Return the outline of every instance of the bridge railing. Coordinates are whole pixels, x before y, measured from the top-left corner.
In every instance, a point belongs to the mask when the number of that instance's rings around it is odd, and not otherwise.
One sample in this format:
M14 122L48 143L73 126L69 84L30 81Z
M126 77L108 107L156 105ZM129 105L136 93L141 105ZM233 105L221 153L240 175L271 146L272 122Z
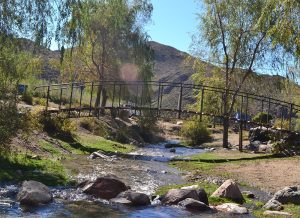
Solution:
M139 116L145 114L145 111L151 112L151 116L187 119L192 116L198 116L201 121L204 116L221 120L224 118L223 109L225 89L217 87L180 83L173 83L161 81L136 81L132 82L118 81L96 81L94 82L79 82L56 84L52 84L36 87L35 90L39 95L45 98L45 110L49 113L67 113L69 117L92 116L99 115L99 111L103 111L107 110L112 111L129 110L131 114ZM266 123L259 121L254 122L248 117L252 117L259 112L264 112L274 117L277 121L277 128L289 131L294 131L294 121L298 112L300 112L300 106L286 101L251 93L240 92L236 94L236 100L234 106L234 113L229 115L229 119L244 125L264 126L268 128L274 128L268 119ZM105 105L100 104L96 105L96 100L99 87L106 90L106 94L108 99ZM229 90L230 98L235 94L235 90ZM103 101L103 96L101 96L100 102Z

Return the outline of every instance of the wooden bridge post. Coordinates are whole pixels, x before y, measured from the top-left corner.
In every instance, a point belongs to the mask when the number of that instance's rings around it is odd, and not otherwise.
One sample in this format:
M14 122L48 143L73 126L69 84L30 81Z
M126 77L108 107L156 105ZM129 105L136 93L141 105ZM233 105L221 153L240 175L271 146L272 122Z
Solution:
M159 86L157 98L157 117L159 117L160 111L159 109L160 105L160 97L161 93L160 95L161 89L161 84L159 81Z
M292 127L292 118L293 108L293 104L290 104L289 120L289 131L291 131Z
M161 88L160 101L159 109L161 110L162 108L163 97L164 89L164 85L162 85Z
M72 106L73 92L74 83L72 82L71 86L71 90L69 104L69 116L70 118L71 108Z
M63 88L61 84L60 87L60 95L59 106L59 110L61 110L62 102L62 96Z
M242 152L243 150L243 122L244 124L243 119L243 108L244 98L242 94L241 99L240 115L239 126L239 151Z
M201 91L201 95L200 110L200 122L202 122L203 107L204 101L204 87L202 87Z
M137 114L137 110L138 100L139 86L138 82L136 85L136 92L135 105L135 116Z
M245 125L245 129L247 129L247 125L248 121L247 122L248 116L248 110L249 100L249 96L247 92L246 97L246 105L245 114L246 120Z
M114 107L115 93L115 91L116 85L114 81L113 85L113 89L112 102L112 109Z
M271 100L272 99L268 98L268 105L267 118L267 125L269 125L269 119L271 104ZM268 130L268 127L267 128Z
M79 118L81 116L82 104L82 99L83 89L84 89L83 85L80 85L80 100L79 113Z
M181 82L180 89L180 90L178 102L178 117L176 118L180 119L181 118L181 114L182 100L183 85Z
M262 100L261 111L262 114L264 110L264 100ZM260 116L260 127L261 129L263 125L262 122L262 116Z
M93 94L94 86L94 82L92 82L91 85L90 101L89 108L89 117L91 115L92 107Z
M45 111L48 111L49 100L50 96L50 83L47 88L47 95L46 106Z

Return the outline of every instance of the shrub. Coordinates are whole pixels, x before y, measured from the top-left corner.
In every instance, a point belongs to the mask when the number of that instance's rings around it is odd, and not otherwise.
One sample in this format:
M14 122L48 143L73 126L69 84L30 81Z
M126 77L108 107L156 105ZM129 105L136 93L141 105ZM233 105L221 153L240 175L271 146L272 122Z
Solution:
M210 140L210 132L207 128L205 123L201 122L199 121L201 120L191 120L189 121L185 121L182 126L181 131L181 135L185 137L189 140L190 140L189 143L191 145L197 145L201 144Z
M142 116L139 117L138 122L138 126L139 126L141 131L143 132L147 132L156 131L158 129L157 126L157 119L155 113L151 111L145 110L146 111L142 111Z
M53 134L57 134L63 136L69 137L72 136L72 132L76 130L76 124L69 119L61 115L50 116L50 115L41 114L40 117L40 122L43 126L43 129L47 132Z
M45 106L46 106L46 98L44 98L36 97L35 99L34 97L33 103L38 105Z
M284 120L280 119L275 119L273 126L275 128L282 129L280 128L287 130L289 129L289 120L283 119Z
M93 132L95 127L95 123L93 119L91 118L84 118L80 121L79 125L81 125L79 126L91 132Z
M33 98L31 93L26 91L26 93L25 91L22 95L22 101L23 101L28 104L31 105L33 105Z
M271 124L270 123L273 118L273 116L265 112L260 112L254 116L252 120L253 121L257 123L267 124Z

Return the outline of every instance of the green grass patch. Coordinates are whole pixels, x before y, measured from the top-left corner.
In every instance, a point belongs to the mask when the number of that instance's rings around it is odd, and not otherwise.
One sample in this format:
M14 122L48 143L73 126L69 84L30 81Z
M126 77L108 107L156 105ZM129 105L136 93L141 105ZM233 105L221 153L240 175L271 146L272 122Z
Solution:
M77 138L78 142L86 149L81 149L79 150L86 151L90 151L89 153L100 150L104 152L111 152L126 153L130 152L134 150L134 146L133 145L123 144L105 139L99 136L92 135L88 134L81 133L77 135Z
M50 153L54 156L60 156L62 155L62 151L59 149L55 147L50 143L44 140L40 140L39 143L39 144L43 150Z
M282 212L286 212L291 213L293 218L300 218L300 205L288 204L286 205L282 205L284 206L284 210L282 210ZM263 214L265 210L261 209L257 209L259 210L253 210L252 214L256 217L261 218L266 218L271 216L269 216L263 215ZM283 217L281 216L275 216L278 217Z
M34 180L39 181L47 185L53 186L56 185L64 185L68 183L68 178L66 172L60 162L55 160L43 159L33 158L29 155L20 154L15 156L0 156L0 181L4 181L19 182L25 180Z

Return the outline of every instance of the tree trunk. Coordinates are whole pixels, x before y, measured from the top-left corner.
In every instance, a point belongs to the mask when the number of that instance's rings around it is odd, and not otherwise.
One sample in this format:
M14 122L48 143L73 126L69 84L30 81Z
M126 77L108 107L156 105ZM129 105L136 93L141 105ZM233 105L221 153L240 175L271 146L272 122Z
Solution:
M224 97L223 102L224 100L224 105L223 122L223 148L228 148L228 137L229 127L228 104L228 98L229 92L227 88L224 94Z
M95 102L95 114L97 114L99 110L96 108L99 108L100 104L102 89L103 91L103 87L100 81L97 88L97 94Z
M100 111L101 115L104 115L105 113L104 106L105 108L106 104L108 98L106 90L103 86L102 88L102 98L101 107L102 107Z
M229 119L226 115L223 119L223 148L228 148L228 140L229 124Z

